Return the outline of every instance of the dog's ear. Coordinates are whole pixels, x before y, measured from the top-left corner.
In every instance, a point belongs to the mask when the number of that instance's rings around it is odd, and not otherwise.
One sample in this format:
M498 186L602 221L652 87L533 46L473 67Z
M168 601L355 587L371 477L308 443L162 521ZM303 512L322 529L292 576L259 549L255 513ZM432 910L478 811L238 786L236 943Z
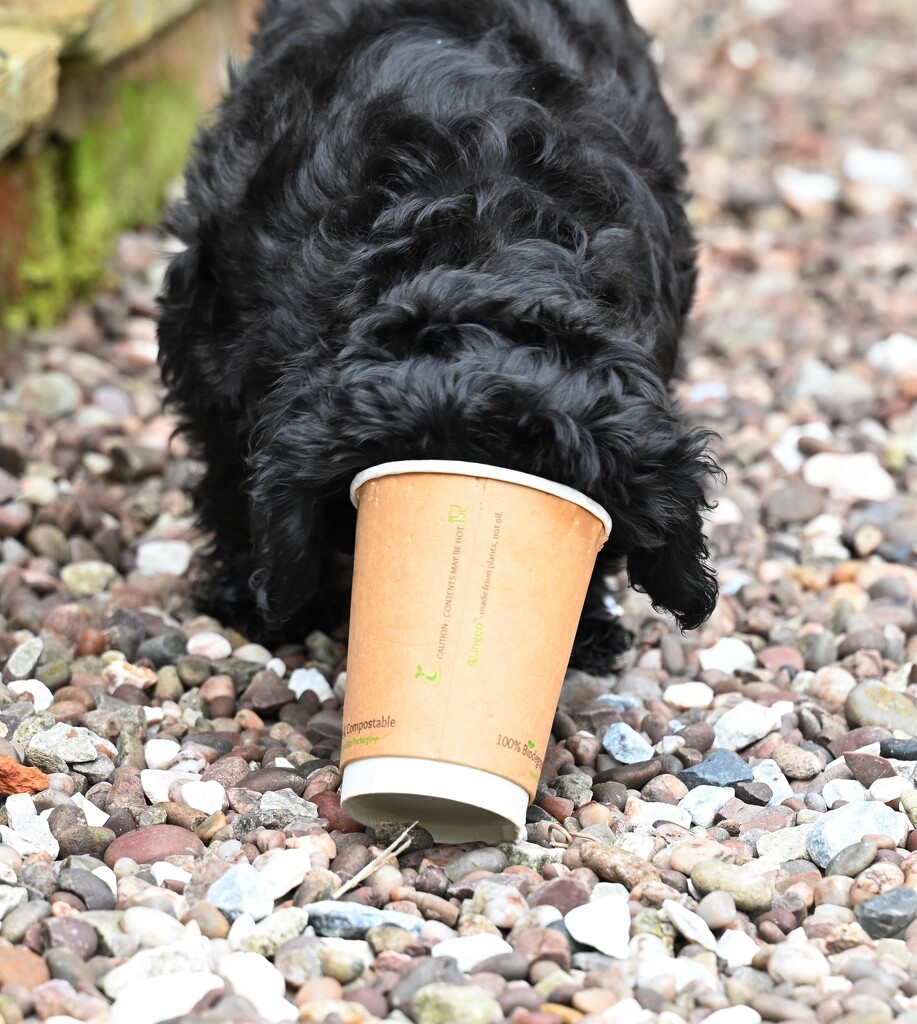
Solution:
M702 513L712 507L704 492L704 482L722 473L705 449L706 436L700 432L686 435L676 458L667 462L657 473L656 483L665 488L664 493L657 490L649 511L657 526L655 534L642 546L638 535L628 554L628 572L631 585L649 596L655 608L672 613L683 630L699 627L712 613L717 603L718 587L715 571L710 564Z

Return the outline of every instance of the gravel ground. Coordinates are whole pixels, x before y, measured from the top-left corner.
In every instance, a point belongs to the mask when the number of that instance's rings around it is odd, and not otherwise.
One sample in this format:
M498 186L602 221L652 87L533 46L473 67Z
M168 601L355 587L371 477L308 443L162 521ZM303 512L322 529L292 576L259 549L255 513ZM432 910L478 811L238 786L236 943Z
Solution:
M9 795L0 810L0 1014L5 1022L279 1021L561 1024L733 1024L810 1019L823 1024L917 1024L917 413L917 246L915 28L910 0L641 4L660 24L662 71L689 141L703 271L682 401L721 434L718 450L729 476L710 527L724 595L709 626L685 637L628 591L620 602L639 643L615 678L568 675L526 843L440 847L416 829L402 855L375 862L400 829L375 836L342 814L337 794L344 643L316 632L301 646L268 652L193 610L186 572L196 543L186 492L196 467L161 411L155 364L154 299L168 242L146 233L122 237L114 264L119 285L0 363L0 787Z

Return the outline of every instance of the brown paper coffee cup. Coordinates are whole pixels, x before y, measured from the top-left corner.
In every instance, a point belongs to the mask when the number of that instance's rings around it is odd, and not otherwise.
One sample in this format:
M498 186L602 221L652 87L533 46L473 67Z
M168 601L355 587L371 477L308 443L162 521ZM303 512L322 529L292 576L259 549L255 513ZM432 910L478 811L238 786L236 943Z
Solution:
M366 824L418 820L440 841L514 839L524 824L526 807L535 793L560 690L594 564L612 526L606 511L580 493L534 476L473 463L432 460L383 464L358 475L350 488L358 514L342 745L342 806L347 813Z

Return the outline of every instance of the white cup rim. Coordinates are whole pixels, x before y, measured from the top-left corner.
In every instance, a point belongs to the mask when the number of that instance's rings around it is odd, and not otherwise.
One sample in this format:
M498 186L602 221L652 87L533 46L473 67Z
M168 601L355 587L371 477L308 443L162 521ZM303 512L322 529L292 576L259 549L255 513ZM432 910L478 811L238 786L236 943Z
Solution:
M432 459L392 461L371 467L357 474L351 482L350 491L351 500L355 507L359 506L358 490L363 484L371 480L387 476L415 473L436 473L468 476L497 480L526 487L550 494L577 505L589 512L603 524L607 538L612 528L612 521L608 512L600 505L589 497L570 487L535 475L485 464L455 460Z

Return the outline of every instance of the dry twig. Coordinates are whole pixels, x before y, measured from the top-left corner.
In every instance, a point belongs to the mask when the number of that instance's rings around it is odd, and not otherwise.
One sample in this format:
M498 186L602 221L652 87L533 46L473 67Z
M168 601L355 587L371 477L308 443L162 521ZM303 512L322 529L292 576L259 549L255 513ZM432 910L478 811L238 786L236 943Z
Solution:
M397 858L410 844L410 833L420 822L416 821L408 827L390 845L349 880L340 886L332 895L332 899L337 899L356 886L380 867L391 857Z

